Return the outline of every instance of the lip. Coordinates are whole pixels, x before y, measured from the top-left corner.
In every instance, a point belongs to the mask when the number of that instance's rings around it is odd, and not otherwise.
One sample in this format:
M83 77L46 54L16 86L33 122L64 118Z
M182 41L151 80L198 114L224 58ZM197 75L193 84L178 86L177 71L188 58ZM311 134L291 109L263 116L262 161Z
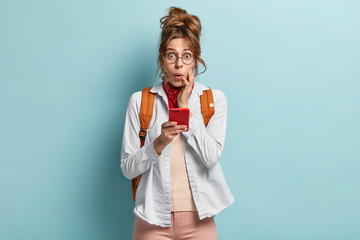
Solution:
M179 76L174 75L174 78L179 81L182 80L182 76L183 75Z
M178 80L182 80L183 76L183 74L179 73L175 73L177 74L174 74L175 79Z

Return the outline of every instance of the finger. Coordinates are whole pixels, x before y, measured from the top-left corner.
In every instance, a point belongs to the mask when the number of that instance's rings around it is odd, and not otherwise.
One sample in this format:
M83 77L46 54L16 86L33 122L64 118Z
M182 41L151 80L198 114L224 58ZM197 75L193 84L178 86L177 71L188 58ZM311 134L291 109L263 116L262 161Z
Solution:
M189 78L189 82L191 86L194 82L194 78L193 69L194 68L190 69Z
M189 81L184 77L183 78L183 82L185 83L184 86L188 86L189 85Z
M168 134L172 135L176 135L181 132L185 132L187 130L185 129L174 129L176 130L169 131Z
M174 125L176 126L172 126L165 129L165 131L166 131L181 130L186 129L186 125Z
M172 126L176 126L177 124L177 122L175 121L167 121L169 122L165 122L162 124L162 128L167 128Z
M189 83L191 87L194 82L194 76L193 69L194 68L190 69L189 78Z
M191 88L191 86L188 80L186 79L182 80L184 81L184 84L182 90L186 90L184 91L189 92Z

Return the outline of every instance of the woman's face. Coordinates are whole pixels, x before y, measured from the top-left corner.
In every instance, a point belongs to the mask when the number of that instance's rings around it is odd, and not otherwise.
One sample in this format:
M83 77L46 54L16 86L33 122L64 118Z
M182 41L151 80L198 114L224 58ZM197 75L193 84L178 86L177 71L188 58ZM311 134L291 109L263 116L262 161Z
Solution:
M165 55L164 64L164 68L166 72L167 77L166 79L175 87L182 87L184 84L182 77L188 79L189 70L193 71L193 68L195 64L196 59L194 59L194 55L190 48L190 47L186 39L182 38L177 38L171 40L167 46Z

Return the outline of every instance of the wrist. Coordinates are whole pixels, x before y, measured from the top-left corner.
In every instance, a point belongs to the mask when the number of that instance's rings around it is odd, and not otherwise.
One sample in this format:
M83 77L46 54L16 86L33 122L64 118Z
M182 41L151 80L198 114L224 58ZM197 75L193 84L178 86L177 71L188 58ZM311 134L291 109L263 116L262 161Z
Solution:
M166 143L165 145L161 138L161 135L159 136L154 140L153 144L155 152L159 155L161 155L161 154L163 150L166 146Z
M181 108L188 108L188 104L187 103L181 104L183 103L178 103L178 107Z

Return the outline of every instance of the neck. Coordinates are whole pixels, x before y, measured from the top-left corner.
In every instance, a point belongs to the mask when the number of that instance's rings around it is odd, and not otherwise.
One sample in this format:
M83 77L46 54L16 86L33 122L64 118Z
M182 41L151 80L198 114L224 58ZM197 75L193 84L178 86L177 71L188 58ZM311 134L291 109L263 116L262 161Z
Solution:
M174 86L168 81L163 82L166 84L167 84L172 88L176 90L180 90L182 87L183 86L179 87Z

